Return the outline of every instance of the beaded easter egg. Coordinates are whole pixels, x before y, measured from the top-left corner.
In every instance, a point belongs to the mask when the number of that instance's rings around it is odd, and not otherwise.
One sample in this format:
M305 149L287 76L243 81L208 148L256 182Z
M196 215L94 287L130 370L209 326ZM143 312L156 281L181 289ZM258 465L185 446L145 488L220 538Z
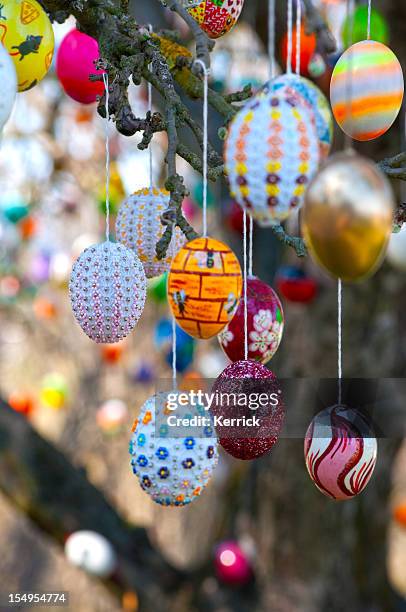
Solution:
M243 8L244 0L182 0L183 4L199 25L206 33L212 39L218 38L228 33L233 27L237 21Z
M304 237L310 253L317 263L333 276L346 281L355 281L360 280L372 274L382 262L392 229L394 208L393 194L388 180L373 162L356 154L346 152L332 156L315 177L307 189L302 215Z
M212 388L213 400L210 411L215 420L215 428L221 445L226 452L238 459L249 460L257 458L269 452L277 441L284 421L285 411L278 382L274 374L263 365L252 360L242 360L228 365L217 379Z
M2 85L0 100L0 132L9 118L14 105L17 89L17 77L15 68L12 60L4 47L0 43L0 81Z
M117 240L133 251L142 262L147 278L153 278L161 275L169 269L172 259L173 245L171 244L164 259L158 260L156 253L156 245L165 230L161 223L161 217L167 208L170 200L170 195L168 191L154 188L153 190L147 189L140 190L129 196L120 206L116 222L116 234ZM175 237L175 253L184 245L185 239L180 229L176 228Z
M217 441L210 416L201 406L180 406L172 412L168 407L168 400L171 395L177 397L177 393L159 393L146 401L133 427L133 435L130 442L131 466L138 479L143 490L150 495L153 501L164 506L185 506L198 497L208 483L218 460ZM187 422L180 425L172 424L172 420L179 417ZM196 422L191 421L195 418Z
M238 203L244 209L262 226L266 226L278 223L288 218L291 213L302 205L305 189L318 168L320 157L319 143L315 125L314 114L300 95L294 92L287 92L282 88L278 93L271 89L261 92L246 104L234 118L230 125L225 147L225 162L231 193Z
M51 23L42 6L35 0L2 0L0 7L0 41L11 56L17 75L18 91L25 91L33 87L44 78L51 66L54 49L54 35Z
M317 86L310 80L295 74L284 74L271 81L266 87L276 92L285 87L287 92L294 90L305 100L314 114L319 141L321 158L324 158L328 156L332 144L334 132L333 118L328 100Z
M306 433L304 449L306 466L312 480L318 489L325 495L336 500L344 500L352 498L362 492L367 485L373 473L377 458L377 441L369 422L365 416L358 411L342 405L336 405L320 412L313 419Z
M191 336L202 339L207 339L216 335L224 328L234 315L240 299L242 288L242 277L240 265L236 256L228 246L221 242L209 237L195 238L183 246L173 259L168 278L168 298L170 306L179 326Z
M369 141L382 135L391 127L399 112L402 104L404 89L404 80L401 66L393 51L381 43L371 40L364 40L353 45L346 50L336 64L332 75L330 87L330 96L333 113L338 124L345 133L354 139L360 141Z
M90 104L96 102L97 96L101 96L104 92L104 85L103 81L89 81L89 74L102 74L104 71L96 70L94 62L100 58L98 42L89 35L74 29L65 35L58 49L56 60L56 73L65 93L78 102L84 104Z
M146 278L142 264L136 255L121 244L109 242L104 243L87 248L74 263L69 284L70 299L74 315L82 330L93 340L98 343L112 343L120 341L132 331L141 315L144 307L146 295Z
M284 327L284 317L281 303L275 291L268 285L259 279L251 276L247 281L247 320L248 342L248 358L263 364L268 363L277 350L281 341ZM245 334L244 330L245 310L245 300L243 294L238 307L232 320L220 333L218 337L220 345L226 355L234 362L244 359L244 350Z

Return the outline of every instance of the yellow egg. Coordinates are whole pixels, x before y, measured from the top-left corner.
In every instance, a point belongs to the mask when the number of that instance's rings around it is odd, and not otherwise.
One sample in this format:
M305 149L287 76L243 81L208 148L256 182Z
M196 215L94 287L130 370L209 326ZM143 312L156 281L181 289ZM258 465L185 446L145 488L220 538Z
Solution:
M16 69L18 82L18 91L25 91L35 86L47 73L51 65L54 51L54 35L51 23L47 15L39 3L35 0L1 0L0 5L0 41L7 50L13 61Z

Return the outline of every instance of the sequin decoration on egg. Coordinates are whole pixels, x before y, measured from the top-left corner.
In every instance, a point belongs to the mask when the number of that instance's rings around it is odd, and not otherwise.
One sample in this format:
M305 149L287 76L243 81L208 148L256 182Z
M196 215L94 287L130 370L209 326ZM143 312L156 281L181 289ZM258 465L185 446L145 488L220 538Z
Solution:
M233 27L237 21L243 8L244 0L182 0L182 3L202 29L212 39L218 38L228 33Z
M71 275L69 287L71 304L75 318L84 332L93 340L98 343L112 343L120 341L131 332L141 315L144 307L146 295L146 279L143 267L137 256L124 246L116 243L106 242L88 248L81 254L74 264Z
M202 406L187 406L179 405L172 411L168 402L169 394L172 402L175 394L159 393L146 401L141 410L139 417L135 422L129 448L132 469L137 476L143 490L148 493L154 502L164 506L185 506L197 498L208 484L218 460L218 447L210 416ZM170 425L175 418L186 419L191 425ZM192 418L196 418L196 424L192 424Z
M129 196L120 206L116 222L116 232L117 240L137 254L143 265L147 278L154 278L168 271L172 260L172 244L168 249L167 255L160 261L156 256L156 245L165 230L161 223L161 216L168 207L170 196L168 191L160 189L143 189ZM185 238L180 229L176 228L175 237L176 235L175 252L177 252L185 242Z
M302 205L306 187L317 170L320 159L319 141L316 130L314 114L302 97L294 92L287 92L283 89L276 93L271 90L260 92L240 110L231 123L225 145L225 162L231 193L241 207L247 211L261 226L268 226L286 220L293 211Z
M360 141L369 141L382 135L391 127L399 112L402 104L404 89L404 80L401 66L395 54L383 44L372 40L365 40L355 44L345 51L336 64L332 75L330 87L330 96L333 113L338 124L345 133L354 139Z
M377 440L367 417L360 412L342 405L336 405L320 412L313 419L307 431L305 438L305 460L307 469L312 480L318 489L326 496L336 500L344 500L352 498L362 492L367 485L373 473L377 458Z

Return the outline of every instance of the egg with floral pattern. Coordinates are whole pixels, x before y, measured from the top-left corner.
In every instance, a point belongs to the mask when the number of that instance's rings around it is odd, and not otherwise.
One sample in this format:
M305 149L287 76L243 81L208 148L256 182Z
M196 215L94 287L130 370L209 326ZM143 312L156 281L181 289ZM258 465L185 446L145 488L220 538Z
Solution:
M142 489L158 504L165 506L184 506L195 500L207 485L218 462L218 447L211 416L201 405L181 405L180 397L176 392L168 393L161 392L148 399L143 406L140 413L133 426L133 433L129 447L132 468L138 479Z
M185 7L199 25L206 33L210 38L216 39L228 33L233 27L237 21L243 8L244 0L181 0Z
M282 337L284 325L284 316L281 303L275 291L268 285L259 279L251 276L247 281L247 319L248 341L248 358L264 364L268 363L279 347ZM235 362L244 359L244 352L245 338L244 325L245 303L243 294L235 315L228 325L218 336L220 346L231 361Z

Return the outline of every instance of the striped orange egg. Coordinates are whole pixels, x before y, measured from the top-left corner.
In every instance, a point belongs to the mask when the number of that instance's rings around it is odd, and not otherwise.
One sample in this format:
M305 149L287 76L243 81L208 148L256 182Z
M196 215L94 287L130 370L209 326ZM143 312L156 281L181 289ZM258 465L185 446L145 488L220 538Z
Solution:
M391 127L399 112L402 104L404 89L404 80L401 66L395 54L384 44L370 40L365 40L355 44L345 51L338 61L333 72L330 87L330 96L333 113L337 122L346 134L359 141L366 141L374 139L382 135Z

